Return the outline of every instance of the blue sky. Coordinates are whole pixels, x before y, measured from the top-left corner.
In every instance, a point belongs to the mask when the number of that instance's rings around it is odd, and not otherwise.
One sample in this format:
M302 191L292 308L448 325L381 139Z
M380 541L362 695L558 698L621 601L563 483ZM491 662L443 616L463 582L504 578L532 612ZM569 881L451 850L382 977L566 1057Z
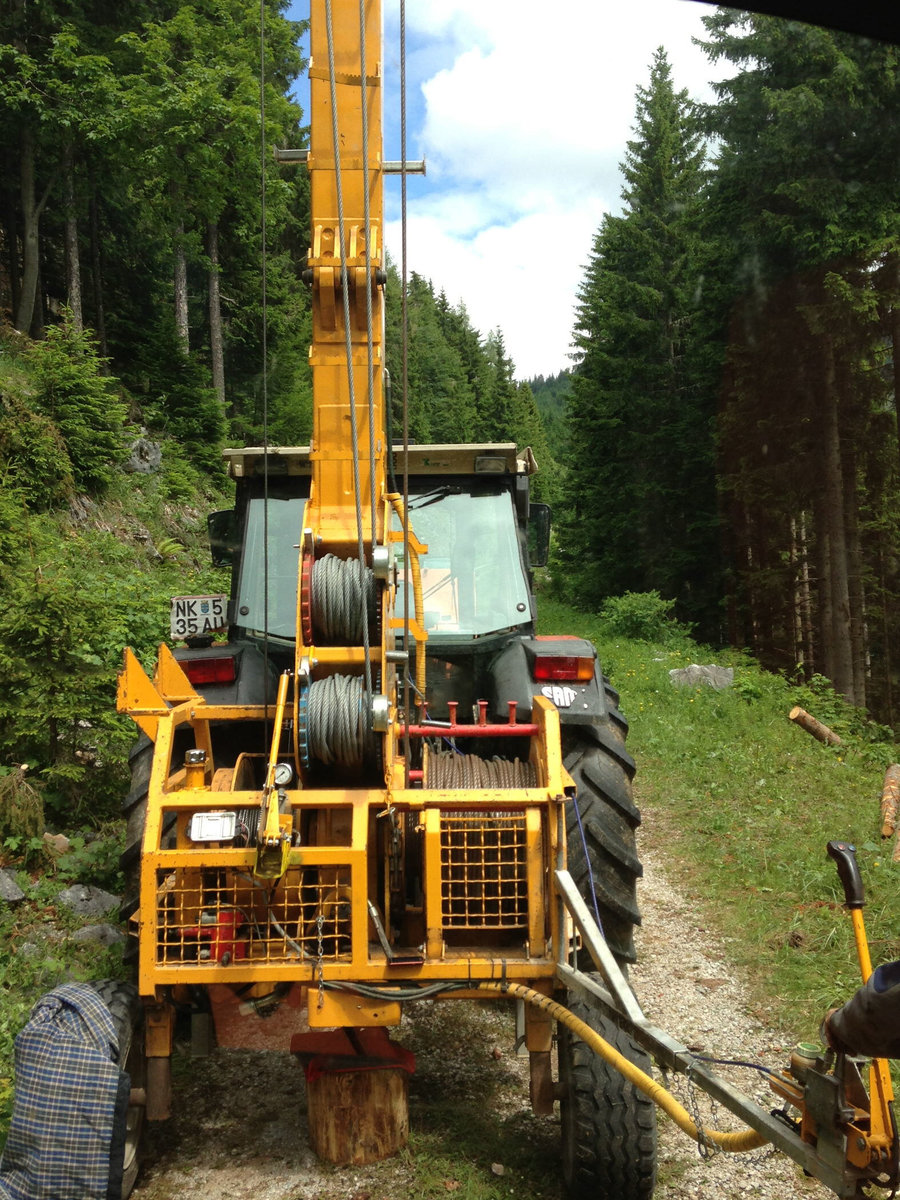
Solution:
M431 280L454 303L464 301L472 323L484 334L499 326L519 379L553 374L567 366L576 294L594 235L605 211L620 209L620 166L633 123L636 87L647 83L652 55L659 44L667 49L676 86L705 99L714 68L690 39L703 33L700 19L708 6L688 0L432 0L407 0L407 155L428 160L428 176L408 178L408 268ZM385 155L399 159L399 0L385 0ZM400 264L399 180L386 181L386 244ZM298 0L290 15L308 16L308 0Z

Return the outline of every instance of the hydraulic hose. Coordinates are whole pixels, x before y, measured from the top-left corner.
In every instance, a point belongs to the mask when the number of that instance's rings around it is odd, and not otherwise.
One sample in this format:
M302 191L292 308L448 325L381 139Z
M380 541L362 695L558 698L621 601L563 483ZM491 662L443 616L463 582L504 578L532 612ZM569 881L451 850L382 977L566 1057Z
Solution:
M642 1070L626 1058L589 1026L556 1001L526 986L514 983L481 982L478 989L517 998L545 1011L569 1029L669 1115L681 1129L696 1141L711 1145L722 1151L733 1153L745 1152L766 1145L770 1139L752 1129L736 1131L719 1131L697 1126L685 1108L667 1091Z
M409 554L416 621L420 629L424 630L424 603L420 565L417 551L410 543ZM415 682L416 690L420 698L424 699L426 686L426 665L425 656L417 642L416 651ZM406 530L405 511L402 498L399 494L392 493L387 496L402 526Z

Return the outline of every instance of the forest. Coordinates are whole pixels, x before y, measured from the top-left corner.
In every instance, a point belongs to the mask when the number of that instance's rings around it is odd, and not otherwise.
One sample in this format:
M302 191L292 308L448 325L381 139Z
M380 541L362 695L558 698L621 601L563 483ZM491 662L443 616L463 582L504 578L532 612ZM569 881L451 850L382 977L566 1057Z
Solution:
M712 103L700 105L678 88L663 48L648 67L622 169L622 209L606 215L586 248L568 371L553 379L518 380L501 330L479 331L440 285L411 271L407 280L409 431L415 441L512 440L536 452L538 497L554 505L554 559L542 586L589 612L614 595L657 592L707 644L743 647L792 680L826 676L838 691L885 723L896 725L900 628L897 398L900 394L900 268L897 48L772 18L715 8L704 19L708 59L727 68ZM218 451L225 443L259 442L302 444L311 429L309 296L303 281L310 208L305 170L275 161L274 147L303 147L305 117L292 92L305 65L283 0L264 0L266 39L260 40L260 5L242 0L143 0L124 6L97 0L14 0L0 12L0 589L0 755L52 759L58 780L75 779L75 696L60 704L54 750L24 739L23 648L40 662L32 578L48 587L52 549L88 504L124 503L121 467L141 435L166 447L152 502L159 513L200 509L225 488ZM401 427L401 277L393 264L388 273L387 349L395 430ZM123 640L156 635L120 611L99 648L86 631L73 635L86 665L111 664ZM66 591L40 628L65 659ZM171 556L199 557L169 536Z

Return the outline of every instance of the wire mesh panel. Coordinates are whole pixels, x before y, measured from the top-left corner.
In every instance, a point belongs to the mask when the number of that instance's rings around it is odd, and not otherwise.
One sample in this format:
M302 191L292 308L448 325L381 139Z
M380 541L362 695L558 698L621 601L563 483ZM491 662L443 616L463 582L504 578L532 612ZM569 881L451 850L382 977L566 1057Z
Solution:
M291 870L271 885L239 870L220 868L192 868L160 869L157 873L156 960L161 965L188 963L213 963L224 966L248 960L270 963L321 962L349 958L351 949L350 866L327 866Z
M497 813L441 812L441 829L442 923L445 929L498 930L525 929L528 923L526 821L523 813Z

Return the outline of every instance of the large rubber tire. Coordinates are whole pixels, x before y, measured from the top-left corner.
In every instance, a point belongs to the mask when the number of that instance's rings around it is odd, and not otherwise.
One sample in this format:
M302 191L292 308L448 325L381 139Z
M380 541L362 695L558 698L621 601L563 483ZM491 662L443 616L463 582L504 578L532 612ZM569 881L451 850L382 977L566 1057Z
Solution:
M143 1032L143 1008L135 985L115 980L94 981L91 986L100 995L110 1012L116 1029L119 1047L118 1065L129 1075L131 1089L146 1089L146 1063ZM140 1168L145 1122L145 1105L128 1104L124 1142L124 1157L122 1177L122 1200L127 1200L133 1190Z
M142 735L130 752L131 787L123 803L123 812L126 822L125 847L120 863L124 878L124 896L119 918L125 923L127 938L123 956L126 963L136 965L138 955L138 938L129 918L137 911L139 903L140 865L150 777L153 757L154 745L146 735Z
M120 911L120 919L124 923L127 936L123 956L125 963L134 967L138 959L138 936L130 919L139 907L141 857L147 812L149 785L155 746L146 735L142 735L132 748L129 757L131 773L131 787L123 803L123 812L126 822L125 847L120 862L124 880L124 896ZM176 818L171 812L167 817L164 833L174 830Z
M649 1098L560 1023L558 1040L561 1101L562 1165L564 1189L567 1200L650 1200L656 1181L657 1137L655 1105ZM570 993L567 1007L629 1060L649 1075L651 1069L650 1056L596 1009Z
M616 694L607 687L611 715L609 722L592 726L561 726L564 765L577 785L576 798L567 804L567 867L592 913L596 904L606 941L622 965L635 961L633 928L641 923L636 894L636 883L643 870L637 854L635 832L641 818L633 799L631 782L635 764L623 746L627 725L615 706ZM593 966L587 953L583 951L578 964L587 970Z

